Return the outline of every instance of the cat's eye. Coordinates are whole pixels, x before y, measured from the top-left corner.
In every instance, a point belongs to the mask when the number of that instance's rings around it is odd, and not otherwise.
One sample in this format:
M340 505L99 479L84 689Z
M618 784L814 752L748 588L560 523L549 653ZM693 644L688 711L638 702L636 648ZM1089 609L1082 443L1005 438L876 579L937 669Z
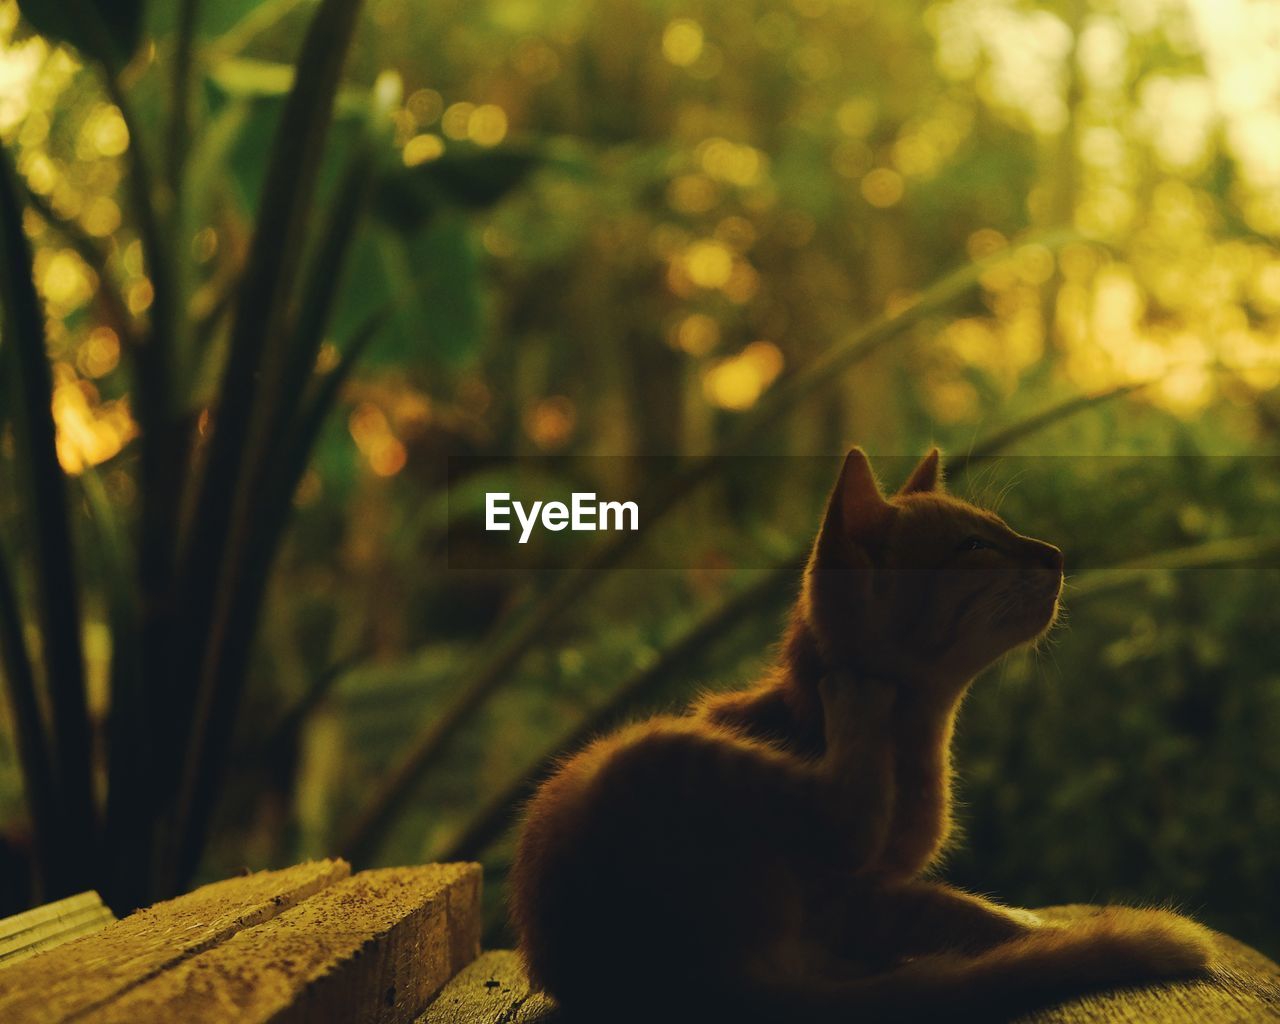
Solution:
M960 543L959 548L960 551L975 551L989 548L992 546L978 536L970 536Z

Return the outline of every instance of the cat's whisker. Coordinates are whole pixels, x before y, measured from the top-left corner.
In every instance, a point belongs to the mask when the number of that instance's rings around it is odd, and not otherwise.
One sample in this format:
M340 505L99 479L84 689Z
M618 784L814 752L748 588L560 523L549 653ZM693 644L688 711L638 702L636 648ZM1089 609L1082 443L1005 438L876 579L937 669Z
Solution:
M996 494L988 506L993 511L998 513L1008 495L1016 484L1020 483L1024 475L1024 471L1018 471L1010 477Z
M996 492L996 486L997 476L1003 464L1003 460L993 458L982 471L981 484L981 499L976 503L985 507L992 508L991 498Z

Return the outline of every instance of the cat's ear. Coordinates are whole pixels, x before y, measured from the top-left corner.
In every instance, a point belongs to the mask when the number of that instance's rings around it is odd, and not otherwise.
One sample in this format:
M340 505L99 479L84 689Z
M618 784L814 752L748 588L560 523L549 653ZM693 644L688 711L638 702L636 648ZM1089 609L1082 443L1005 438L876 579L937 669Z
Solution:
M815 632L820 647L835 649L849 641L849 623L867 622L873 605L873 588L897 510L882 494L866 454L857 446L847 453L806 569L800 609L804 620Z
M935 447L920 462L898 492L901 495L939 490L943 489L939 449Z
M868 540L878 534L890 521L894 511L881 492L868 458L861 448L854 447L846 456L828 511L824 530L837 527L842 535L852 540Z

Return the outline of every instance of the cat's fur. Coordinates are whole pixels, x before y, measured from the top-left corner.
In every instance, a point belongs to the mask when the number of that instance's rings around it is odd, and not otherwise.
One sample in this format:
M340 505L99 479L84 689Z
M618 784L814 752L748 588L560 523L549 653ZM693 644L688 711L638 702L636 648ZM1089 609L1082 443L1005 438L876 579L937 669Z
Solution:
M786 1020L890 1020L1007 1012L1090 987L1141 981L1203 970L1212 956L1209 932L1170 912L1111 907L1067 927L921 877L944 849L951 828L949 747L956 711L973 677L1002 654L1043 634L1056 617L1064 563L1057 547L1016 534L997 516L944 493L935 449L894 497L883 498L864 453L855 448L847 457L815 544L777 668L754 689L703 699L682 716L659 716L598 740L566 762L531 800L511 877L511 910L533 982L592 1019Z

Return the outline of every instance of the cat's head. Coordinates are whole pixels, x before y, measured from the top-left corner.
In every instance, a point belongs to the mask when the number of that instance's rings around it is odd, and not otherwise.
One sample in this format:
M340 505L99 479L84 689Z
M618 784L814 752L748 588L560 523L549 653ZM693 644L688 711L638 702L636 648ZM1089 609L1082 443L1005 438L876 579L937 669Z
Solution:
M865 453L856 447L846 457L809 562L801 611L826 657L835 665L902 678L962 684L1010 649L1040 637L1055 621L1063 576L1063 554L1052 545L1016 533L1000 517L944 492L937 449L924 458L898 492L886 498L880 489Z

